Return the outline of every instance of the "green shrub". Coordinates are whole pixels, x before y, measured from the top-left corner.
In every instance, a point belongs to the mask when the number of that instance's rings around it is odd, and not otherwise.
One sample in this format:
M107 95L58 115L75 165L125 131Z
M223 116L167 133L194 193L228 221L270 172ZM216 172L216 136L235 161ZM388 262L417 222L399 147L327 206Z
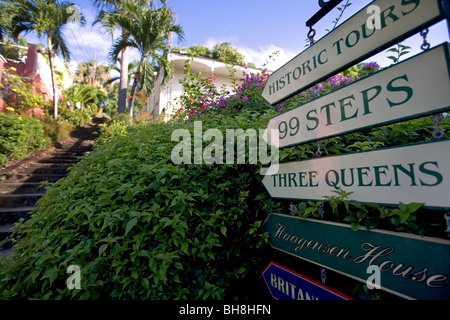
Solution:
M0 165L12 160L21 160L31 155L34 151L42 149L49 146L51 142L49 138L44 134L43 125L39 119L23 115L19 116L11 114L0 113Z
M17 254L11 261L4 261L0 269L0 297L6 299L23 297L32 298L68 298L95 299L99 298L156 299L194 299L248 297L249 290L241 290L258 277L260 270L256 267L258 250L265 242L266 237L261 231L261 222L257 212L273 209L271 200L254 200L263 190L257 166L241 165L174 165L170 156L175 143L170 140L172 131L179 127L179 123L161 124L131 127L126 135L118 136L99 146L72 169L70 175L49 188L38 204L40 209L34 212L32 219L16 226ZM66 268L73 264L80 266L82 274L81 290L69 291L65 286ZM246 114L222 125L223 132L231 126L245 129L242 124L250 125ZM217 116L202 124L206 128L216 126L221 119ZM193 135L193 123L186 126ZM257 120L261 126L268 117Z
M62 140L70 135L70 133L73 129L69 122L65 120L60 119L56 120L49 116L45 116L42 120L44 132L50 139L53 145Z
M100 125L100 135L96 142L97 145L102 144L108 141L114 137L120 135L122 136L127 134L127 129L130 125L130 116L126 114L119 114L114 116L109 120L105 123Z
M91 115L90 115L86 112L82 110L78 109L73 110L66 107L62 107L58 109L59 113L59 119L63 119L67 121L73 128L77 128L85 125L91 121L92 119Z
M172 162L171 152L178 143L170 139L175 129L187 129L194 138L194 120L202 120L203 132L211 128L219 129L225 138L227 129L264 129L270 119L281 110L293 107L311 98L306 92L294 97L283 105L269 106L260 96L262 77L248 77L255 86L242 86L237 95L227 97L226 101L220 97L209 98L199 90L194 91L202 99L179 114L183 120L127 126L126 121L117 120L102 128L104 141L72 168L69 175L48 188L46 195L40 199L31 219L16 226L13 235L15 255L8 259L0 260L0 298L65 299L226 299L257 298L267 290L260 276L268 235L263 232L262 223L269 212L279 212L318 218L322 201L300 202L294 210L290 201L272 200L262 185L260 171L261 164L186 164L176 165ZM418 204L401 204L398 209L366 205L347 200L345 191L341 190L335 197L328 197L323 219L348 223L355 228L359 224L422 234L424 226ZM324 156L430 139L433 125L428 117L323 140L321 145ZM318 145L312 143L281 149L280 161L300 160L314 157ZM65 282L68 276L66 270L71 265L78 265L81 270L81 290L68 290ZM449 129L449 117L442 120L442 129ZM331 82L325 89L342 84ZM438 228L444 230L444 221L439 221Z

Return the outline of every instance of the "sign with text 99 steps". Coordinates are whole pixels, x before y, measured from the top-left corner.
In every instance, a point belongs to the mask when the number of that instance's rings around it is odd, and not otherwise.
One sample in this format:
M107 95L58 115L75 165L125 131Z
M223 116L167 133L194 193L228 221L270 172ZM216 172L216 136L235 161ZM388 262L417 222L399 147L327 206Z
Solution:
M444 15L440 0L375 0L350 18L337 28L326 35L269 76L261 96L272 105L282 101L299 92L351 66L425 28L443 19ZM380 7L380 20L381 28L374 28L370 29L367 25L367 21L370 16L366 11L371 4Z
M401 121L445 111L450 109L450 91L449 44L445 43L430 50L327 94L270 119L267 129L279 129L279 139L271 139L274 145L279 148L323 139L359 130Z

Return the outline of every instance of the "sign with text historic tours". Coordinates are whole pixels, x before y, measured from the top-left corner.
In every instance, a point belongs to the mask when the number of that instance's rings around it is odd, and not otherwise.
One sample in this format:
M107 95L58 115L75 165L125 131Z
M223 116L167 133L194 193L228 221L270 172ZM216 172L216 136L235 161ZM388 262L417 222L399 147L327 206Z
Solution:
M408 299L450 299L450 285L449 281L450 271L450 241L436 238L422 237L409 234L373 229L369 231L363 228L357 231L352 231L349 225L302 218L275 213L271 213L267 218L264 225L265 230L270 234L270 244L273 248L302 259L332 270L360 281L366 282L369 276L367 269L371 264L380 267L380 289L387 291Z
M347 68L419 31L424 28L433 24L444 18L443 11L439 0L375 0L354 15L337 28L326 35L269 76L261 96L272 105L278 103L328 77ZM369 5L376 5L380 7L381 28L368 29L367 24L369 16L366 11Z
M438 141L414 144L377 150L338 155L279 164L278 173L264 176L263 183L270 195L274 198L314 200L324 200L324 196L335 195L330 191L342 189L348 192L354 192L347 199L361 202L396 205L400 202L406 203L417 202L425 202L425 207L434 208L450 209L450 199L449 195L450 185L450 140Z
M450 109L450 94L449 44L445 43L441 45L386 69L309 102L275 117L269 121L267 129L279 129L279 139L273 139L278 148L304 143L339 135L362 129L410 119L416 117L437 113Z
M280 300L351 300L353 299L336 290L325 286L314 280L293 271L274 262L271 262L262 273L264 279L273 298Z

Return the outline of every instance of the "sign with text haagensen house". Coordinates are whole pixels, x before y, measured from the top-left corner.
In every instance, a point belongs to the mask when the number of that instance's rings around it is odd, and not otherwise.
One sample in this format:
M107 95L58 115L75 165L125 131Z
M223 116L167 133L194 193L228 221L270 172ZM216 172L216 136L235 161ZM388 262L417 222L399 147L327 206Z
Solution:
M363 228L354 232L349 225L337 223L301 218L277 213L271 213L264 223L264 228L270 235L270 245L275 249L290 255L330 269L359 281L366 282L368 277L367 268L372 265L379 267L381 272L380 283L381 289L408 299L445 299L450 297L450 285L449 281L450 271L450 241L442 239L422 237L410 234L373 229L369 231ZM287 289L282 288L286 294Z

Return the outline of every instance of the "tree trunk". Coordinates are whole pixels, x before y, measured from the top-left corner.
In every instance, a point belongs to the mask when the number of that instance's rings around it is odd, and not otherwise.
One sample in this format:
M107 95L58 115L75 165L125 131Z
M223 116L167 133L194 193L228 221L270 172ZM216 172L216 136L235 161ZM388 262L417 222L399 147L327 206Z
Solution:
M144 57L141 57L141 59L138 65L135 75L133 83L130 94L129 108L129 112L131 119L133 116L133 110L135 98L134 96L135 94L136 88L138 81L141 85L142 88L141 77L140 69L141 71L141 66L144 60ZM139 76L139 80L138 78Z
M125 113L126 105L127 94L128 82L128 59L129 47L126 47L126 48L122 50L121 60L120 79L120 83L118 101L118 107L117 112L118 114L123 113ZM123 29L122 30L122 35L125 36L127 30Z
M130 118L134 117L133 116L134 99L135 90L137 85L137 82L136 77L133 82L132 89L131 87L130 97L131 95L129 102L129 110Z
M53 106L54 116L54 120L57 120L58 116L58 109L56 93L55 77L54 72L52 57L51 46L51 40L49 36L48 39L48 48L49 62L51 71L51 75L53 96Z

